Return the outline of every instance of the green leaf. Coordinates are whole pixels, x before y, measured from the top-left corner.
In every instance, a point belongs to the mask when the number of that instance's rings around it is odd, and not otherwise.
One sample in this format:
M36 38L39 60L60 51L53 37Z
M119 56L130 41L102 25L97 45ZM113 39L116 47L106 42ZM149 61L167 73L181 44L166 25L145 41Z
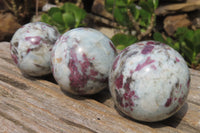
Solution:
M160 42L165 43L166 43L166 42L162 36L162 34L158 32L155 32L153 35L153 39Z
M140 9L136 8L136 5L134 4L130 4L129 7L131 12L133 16L136 21L139 19L140 13Z
M71 28L79 27L79 26L83 25L82 22L86 15L86 11L78 7L74 4L66 2L63 6L59 8L55 7L51 8L48 12L48 14L43 14L41 18L41 21L45 22L56 27L59 31L61 33L65 32L65 31L70 29Z
M71 3L66 3L61 7L65 12L73 14L75 18L75 27L78 27L85 17L86 15L86 11L82 9Z
M65 3L64 4L61 8L63 10L65 11L63 12L74 12L72 11L76 9L76 6L74 4L67 2Z
M124 45L118 45L117 44L116 49L122 50L126 48L126 46Z
M179 38L180 40L184 40L185 36L184 34L190 30L185 27L180 27L182 28L178 28L175 34L175 37Z
M189 48L187 46L183 41L181 44L181 50L183 55L190 64L192 63L194 59L193 58L193 51Z
M153 13L154 11L154 7L152 1L152 0L149 1L149 0L148 1L142 0L139 1L139 6L143 7L141 8L147 11L148 12Z
M175 34L175 37L178 38L179 43L180 41L181 46L180 47L181 49L179 50L182 50L182 46L183 47L188 46L186 47L192 50L194 49L193 39L194 41L193 37L194 39L194 31L189 29L185 27L181 27L183 28L178 28ZM183 45L184 43L184 46Z
M167 44L176 50L179 51L180 47L179 45L181 45L177 42L174 42L172 38L168 37L165 39L163 37L161 33L157 32L156 31L153 35L153 39L160 42Z
M179 52L180 50L180 43L179 42L175 42L174 45L174 47L173 48Z
M58 30L62 35L64 33L70 28L63 25L56 25L56 26Z
M83 20L85 18L86 14L85 10L81 9L77 10L74 12L74 14L76 23L75 27L78 27Z
M126 0L116 0L116 6L119 7L126 7L128 3L128 1Z
M111 14L113 12L113 8L116 8L114 9L119 8L126 8L129 2L129 0L105 0L105 6L106 10L110 12Z
M124 26L128 26L129 24L129 20L126 8L116 8L114 11L114 17L116 21L120 24Z
M42 14L41 19L41 21L46 23L50 24L50 17L46 14Z
M73 14L67 12L62 15L64 23L65 23L65 27L69 28L67 27L69 27L73 28L75 25L75 19Z
M64 24L64 22L62 17L62 13L60 11L58 12L54 12L52 15L52 20L60 24Z
M188 40L192 42L193 40L194 35L194 31L192 30L188 30L185 34L185 36L184 37Z
M114 35L112 38L113 39L111 39L115 46L121 45L123 45L125 47L130 45L136 42L137 40L137 38L133 36L129 35L127 35L119 33L119 34ZM121 47L123 46L119 46Z
M154 9L154 10L158 7L159 3L159 0L151 0L153 1Z
M166 39L166 43L174 49L179 52L180 50L180 43L176 42L174 42L172 38L168 37Z
M134 15L135 20L138 20L140 15L140 13L139 9L136 9Z
M194 49L198 55L199 52L200 54L200 29L196 30L194 33L194 38L193 36L194 40L194 42L193 40L194 44Z
M146 29L142 28L140 29L141 33L142 33L146 31Z
M143 9L140 10L140 15L141 17L139 21L140 25L144 27L146 27L150 24L149 20L151 20L151 16L152 14Z
M107 11L112 13L113 10L114 0L105 0L105 7Z
M61 12L61 10L60 9L56 7L52 7L48 12L48 15L51 16L56 12Z

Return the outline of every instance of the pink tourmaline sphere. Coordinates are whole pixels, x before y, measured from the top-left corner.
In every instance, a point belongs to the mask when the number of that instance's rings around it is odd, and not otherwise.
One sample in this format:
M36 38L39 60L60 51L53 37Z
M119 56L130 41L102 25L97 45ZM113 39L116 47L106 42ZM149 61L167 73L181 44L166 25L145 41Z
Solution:
M149 122L159 121L167 118L171 116L175 113L181 108L185 101L188 94L190 81L189 69L186 63L180 54L169 46L159 42L151 41L144 41L133 44L125 49L116 57L110 72L109 81L110 91L113 98L115 104L117 108L125 114L137 120Z
M68 92L79 95L85 95L94 94L109 86L108 85L108 74L113 61L117 53L115 48L113 44L110 39L100 32L94 29L88 28L77 28L67 32L60 37L57 41L53 49L52 54L52 69L54 77L62 89Z
M23 26L16 31L11 40L10 45L11 55L14 61L18 67L21 71L23 73L30 76L42 76L51 73L50 62L51 51L54 44L59 37L60 35L56 29L49 25L45 23L40 22L36 22L34 23L29 23Z

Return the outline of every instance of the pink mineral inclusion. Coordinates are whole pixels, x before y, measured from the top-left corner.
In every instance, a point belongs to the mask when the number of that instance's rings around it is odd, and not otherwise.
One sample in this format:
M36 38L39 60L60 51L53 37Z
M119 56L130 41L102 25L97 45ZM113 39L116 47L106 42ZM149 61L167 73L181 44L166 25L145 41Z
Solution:
M77 88L83 88L87 82L88 78L85 74L86 68L88 67L88 63L86 62L83 64L80 62L81 67L82 75L80 73L78 69L78 64L79 60L78 59L75 50L76 52L76 47L73 47L70 51L70 58L68 66L71 72L70 76L69 78L71 82L70 81L70 86Z
M128 80L127 80L124 86L124 89L128 92L130 92L130 82L132 81Z
M18 65L18 58L15 54L11 54L11 56L13 59L16 65L17 63Z
M172 102L172 98L170 98L172 97L168 98L166 104L165 102L165 107L169 107L170 106Z
M147 45L154 44L156 43L153 41L149 41L148 40Z
M122 106L126 107L130 107L131 110L133 110L132 106L133 108L135 104L134 103L132 99L133 96L135 96L135 92L134 91L130 91L126 93L123 95L123 97L125 100L126 101L125 105Z
M116 77L115 84L118 89L122 88L123 84L123 75L121 74L117 79Z
M115 48L113 43L111 42L109 42L110 45L114 52L117 53L116 49Z
M83 61L81 62L80 63L81 67L81 71L85 74L87 71L87 70L90 66L90 62L85 53L83 53L82 56L83 57Z
M141 52L141 53L145 55L146 54L147 54L151 53L154 47L153 45L146 45Z
M28 54L31 50L29 47L26 52Z
M117 57L114 62L112 68L114 70L115 70L120 56L117 56Z
M35 45L39 45L41 40L41 37L39 36L32 36L28 37L25 37L25 40L30 42L31 44Z
M182 104L184 101L184 97L180 97L178 100L179 104Z
M140 64L138 64L135 70L136 71L140 71L141 70L146 66L156 61L154 60L153 60L149 57L147 57L146 61L144 63Z
M92 69L90 71L91 76L97 76L98 74L98 72Z
M157 69L155 65L151 65L151 67L154 71L155 70Z
M59 39L61 39L61 42L67 42L67 41L69 37L70 36L63 36Z
M131 80L132 82L131 78L127 78L126 83L125 82L124 87L123 85L123 79L123 75L120 75L117 80L118 81L117 83L118 89L120 86L120 88L123 86L124 88L125 92L123 95L124 96L119 96L120 103L120 107L121 106L125 108L130 108L131 111L133 111L133 107L135 106L133 98L134 99L138 99L138 97L139 96L135 95L135 91L133 89L131 92L130 86ZM123 102L124 100L124 104Z
M89 59L87 57L85 53L82 54L82 60L78 60L76 52L77 46L76 44L70 51L70 58L68 66L71 72L70 75L69 80L70 78L70 86L74 88L84 88L88 81L89 80L97 80L103 82L105 82L106 79L99 80L94 77L97 76L99 74L98 71L94 70L94 69L91 65L91 63ZM88 73L89 71L89 75Z
M130 110L134 110L130 107L132 107L134 106L134 103L132 97L134 97L134 99L138 99L139 97L136 95L134 90L131 91L130 87L131 79L132 78L128 79L127 78L126 84L125 82L124 88L126 91L123 96L126 101L128 101L128 106L132 109Z
M180 61L176 56L176 62L180 62Z
M133 99L138 99L138 97L139 96L135 95L135 91L130 89L130 85L131 81L133 81L130 77L126 79L126 81L123 86L123 75L121 74L115 81L116 88L119 89L123 87L125 91L125 92L122 96L118 94L118 99L120 106L124 108L128 108L132 111L133 111L133 107L135 106ZM132 72L133 71L129 72L132 73Z
M125 100L129 100L132 96L135 96L135 92L134 91L130 91L124 94L124 98Z

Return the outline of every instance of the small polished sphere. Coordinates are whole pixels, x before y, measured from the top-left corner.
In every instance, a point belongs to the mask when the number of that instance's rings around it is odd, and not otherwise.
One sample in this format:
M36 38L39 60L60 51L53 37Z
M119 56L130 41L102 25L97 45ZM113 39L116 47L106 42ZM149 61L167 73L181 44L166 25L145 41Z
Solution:
M15 32L10 43L11 55L14 61L17 65L23 74L27 75L32 76L42 76L51 73L50 64L50 57L52 48L54 44L59 37L60 36L57 30L51 26L41 22L36 22L34 23L29 23L23 26Z
M102 90L108 86L108 74L113 61L117 54L116 50L113 44L110 39L100 32L94 29L90 28L77 28L67 32L60 37L57 41L53 49L52 54L52 69L54 77L62 89L67 92L72 93L78 95L87 95L94 94Z
M181 108L185 101L188 94L190 82L190 78L188 66L182 57L179 53L169 46L159 42L153 41L143 41L134 44L128 47L121 52L115 59L112 66L109 78L109 83L110 91L116 106L120 111L134 119L141 121L152 122L163 120L171 116L175 113Z

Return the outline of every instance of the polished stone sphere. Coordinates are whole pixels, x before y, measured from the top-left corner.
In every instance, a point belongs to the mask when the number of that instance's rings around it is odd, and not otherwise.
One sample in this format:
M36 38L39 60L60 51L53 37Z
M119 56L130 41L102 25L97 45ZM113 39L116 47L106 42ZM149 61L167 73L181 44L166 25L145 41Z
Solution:
M78 95L87 95L94 94L102 90L108 86L108 74L113 61L117 54L116 50L111 40L103 34L95 29L89 28L77 28L69 31L63 34L57 41L53 49L52 54L52 69L54 77L57 82L61 88L63 90L70 93Z
M185 101L189 91L190 79L189 70L187 65L183 58L179 53L169 46L159 42L153 41L144 41L133 44L125 49L116 57L114 62L112 66L109 78L109 83L110 91L116 106L120 111L134 119L141 121L152 122L163 120L171 116L175 113L181 108Z
M33 23L29 23L23 26L16 31L11 40L10 45L11 55L14 61L17 65L21 72L25 74L25 75L34 76L42 76L51 73L50 62L51 51L54 44L59 37L60 36L57 30L51 26L45 23L40 22L37 22Z

